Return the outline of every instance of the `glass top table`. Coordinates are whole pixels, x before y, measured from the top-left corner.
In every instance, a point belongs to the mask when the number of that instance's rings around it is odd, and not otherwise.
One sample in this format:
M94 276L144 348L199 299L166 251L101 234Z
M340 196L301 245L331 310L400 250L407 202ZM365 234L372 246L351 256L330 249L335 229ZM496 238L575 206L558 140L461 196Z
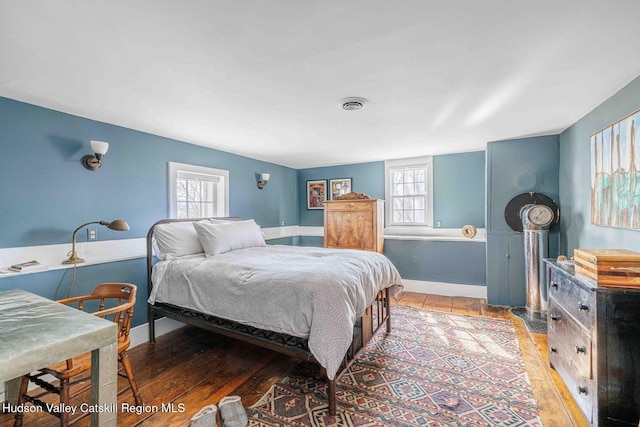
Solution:
M117 410L117 324L20 289L0 291L0 382L5 380L5 391L8 402L15 403L21 376L44 367L90 351L92 355L91 375L92 379L91 392L91 407L104 410L91 413L92 426L116 426Z

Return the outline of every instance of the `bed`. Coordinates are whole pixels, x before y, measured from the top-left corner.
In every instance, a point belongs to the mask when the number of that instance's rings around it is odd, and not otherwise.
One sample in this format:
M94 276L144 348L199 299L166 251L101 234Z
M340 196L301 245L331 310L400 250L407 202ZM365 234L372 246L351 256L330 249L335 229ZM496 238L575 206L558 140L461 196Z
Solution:
M391 326L390 297L397 297L403 286L398 272L387 258L378 253L357 250L267 245L255 221L236 218L200 218L196 219L167 219L159 221L151 227L147 236L149 340L155 342L155 319L164 316L319 364L328 381L329 414L336 414L336 382L368 341L384 324L390 332Z

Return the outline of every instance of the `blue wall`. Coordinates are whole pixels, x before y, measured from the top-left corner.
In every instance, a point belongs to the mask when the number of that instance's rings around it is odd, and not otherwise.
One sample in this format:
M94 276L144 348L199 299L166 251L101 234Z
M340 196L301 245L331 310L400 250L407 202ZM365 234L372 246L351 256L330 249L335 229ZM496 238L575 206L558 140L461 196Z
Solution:
M393 263L400 273L403 279L407 279L447 283L485 286L486 281L486 269L485 265L486 249L484 242L429 241L415 240L403 240L385 239L385 254Z
M475 285L484 285L486 281L485 245L481 243L413 240L401 240L385 239L385 254L396 266L402 277L406 279ZM468 153L434 156L433 174L434 218L441 220L443 228L459 228L467 224L484 227L485 217L485 152ZM306 210L306 180L312 180L343 178L352 178L352 191L366 193L373 198L385 199L384 176L384 162L367 163L298 170L300 225L307 226L323 226L324 210ZM313 237L301 236L298 244L306 246L322 246L323 242L321 237Z
M560 135L560 197L562 201L563 213L561 222L562 238L561 252L573 257L573 250L577 248L624 248L640 252L640 232L592 225L591 220L591 172L590 167L591 161L590 136L640 109L640 77L638 77L569 128ZM636 156L640 155L636 150Z
M230 170L230 215L255 219L262 227L279 226L282 219L287 224L297 224L297 172L293 169L95 121L7 99L0 97L0 169L2 173L0 192L3 196L0 218L0 247L15 247L69 242L73 230L80 224L94 220L125 219L131 227L130 233L112 232L105 228L99 230L101 240L144 237L154 221L168 216L167 163L172 161ZM108 141L110 145L100 171L89 171L81 165L83 155L92 153L88 142L93 139ZM269 184L262 190L257 189L255 173L271 172Z
M458 228L468 224L484 229L485 217L485 151L466 153L434 156L433 161L434 223L439 220L442 222L442 228Z
M85 222L100 220L126 219L132 229L128 232L113 232L102 226L98 231L99 240L142 238L155 221L168 216L168 161L180 162L228 170L230 178L230 215L254 219L263 227L279 226L283 219L288 226L298 224L298 194L297 171L293 169L71 115L0 97L0 192L3 196L0 212L0 248L69 243L74 229ZM100 281L123 281L138 285L139 293L135 315L138 323L146 317L146 271L143 259L78 267L74 295L86 294ZM65 298L72 270L57 270L28 275L5 277L0 280L0 290L18 287L30 290L49 298ZM102 168L96 172L85 169L81 162L83 156L91 153L89 142L93 138L111 143ZM256 187L256 173L268 172L272 175L269 183L262 191ZM86 240L86 233L78 233L78 241Z
M522 193L533 191L543 193L559 204L559 137L555 135L491 142L487 146L487 225L487 232L493 233L513 231L505 221L505 207L512 198Z
M434 219L442 220L442 228L458 228L468 224L484 228L485 180L485 153L475 152L434 156L433 169ZM344 178L352 178L352 191L368 194L373 198L385 199L384 176L385 171L384 162L353 164L318 168L302 169L298 171L300 226L323 226L323 210L307 210L306 181L313 180Z
M304 169L298 170L298 176L299 224L302 226L323 226L324 222L324 210L320 209L307 210L306 183L310 180L327 180L327 186L330 179L347 178L352 178L352 191L367 194L374 198L380 199L384 199L384 162L372 162L328 167Z

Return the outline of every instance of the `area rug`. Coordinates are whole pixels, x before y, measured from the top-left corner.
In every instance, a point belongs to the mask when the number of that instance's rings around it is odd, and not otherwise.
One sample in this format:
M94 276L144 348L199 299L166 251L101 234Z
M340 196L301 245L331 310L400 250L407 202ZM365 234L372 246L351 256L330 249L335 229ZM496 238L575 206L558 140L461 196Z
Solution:
M337 386L338 412L335 417L329 416L326 394L327 385L316 368L307 363L300 363L295 373L273 386L249 411L250 426L506 426L542 426L520 352L517 336L511 321L420 310L406 307L393 307L393 333L386 335L383 329L374 337L347 372L340 379Z

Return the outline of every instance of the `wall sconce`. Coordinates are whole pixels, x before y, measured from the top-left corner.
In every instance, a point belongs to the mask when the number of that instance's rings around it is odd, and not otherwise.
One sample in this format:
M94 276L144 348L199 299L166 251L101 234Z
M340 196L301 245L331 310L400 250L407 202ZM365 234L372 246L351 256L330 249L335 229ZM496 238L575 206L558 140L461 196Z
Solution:
M99 221L89 222L84 224L75 229L72 236L72 250L68 259L65 260L61 263L66 264L76 264L85 262L85 260L77 256L75 249L76 239L76 235L79 230L84 227L91 224L98 224L103 225L112 230L119 231L129 231L130 228L126 221L119 219L109 222L103 221Z
M90 143L92 151L94 152L94 155L87 155L83 157L83 163L86 168L94 171L99 169L102 165L101 159L106 153L108 151L109 143L101 141L92 140Z
M263 189L267 184L270 178L270 174L268 173L261 173L260 176L260 180L257 181L257 186L259 189Z

